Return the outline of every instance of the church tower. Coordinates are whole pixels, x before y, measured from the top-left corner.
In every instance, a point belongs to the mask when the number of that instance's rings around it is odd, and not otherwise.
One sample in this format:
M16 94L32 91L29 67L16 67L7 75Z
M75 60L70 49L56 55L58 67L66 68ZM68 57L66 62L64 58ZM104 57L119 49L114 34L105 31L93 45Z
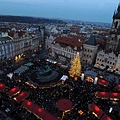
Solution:
M120 53L120 4L119 4L117 9L114 13L113 16L113 20L112 27L110 32L110 36L106 43L106 47L107 51L108 49L112 51L114 51L118 53Z

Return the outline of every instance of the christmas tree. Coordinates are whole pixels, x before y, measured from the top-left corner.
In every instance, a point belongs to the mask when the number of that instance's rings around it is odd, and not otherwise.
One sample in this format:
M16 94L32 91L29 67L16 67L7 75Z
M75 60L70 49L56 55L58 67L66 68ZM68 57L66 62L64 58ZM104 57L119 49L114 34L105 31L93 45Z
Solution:
M74 77L79 77L81 72L81 66L79 53L77 53L75 58L72 60L70 69L69 74L70 76L76 78Z

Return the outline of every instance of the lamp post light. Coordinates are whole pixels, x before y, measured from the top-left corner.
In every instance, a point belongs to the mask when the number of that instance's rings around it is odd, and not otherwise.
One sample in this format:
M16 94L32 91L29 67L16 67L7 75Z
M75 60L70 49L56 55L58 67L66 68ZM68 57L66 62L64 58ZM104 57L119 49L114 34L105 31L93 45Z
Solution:
M94 82L94 84L97 84L98 78L99 77L95 77Z
M84 73L82 73L81 78L82 82L84 79Z

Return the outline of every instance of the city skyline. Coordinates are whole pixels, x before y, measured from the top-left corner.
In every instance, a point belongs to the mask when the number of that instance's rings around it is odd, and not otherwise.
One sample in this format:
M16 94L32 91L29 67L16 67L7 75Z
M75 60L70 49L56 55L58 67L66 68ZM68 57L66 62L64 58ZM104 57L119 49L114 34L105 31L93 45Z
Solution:
M82 1L78 0L71 1L73 0L65 0L67 1L62 0L58 1L54 0L17 0L1 0L0 9L0 14L5 15L9 15L28 16L40 17L49 18L56 18L63 19L78 20L89 21L93 22L97 22L112 23L112 18L113 14L117 7L119 3L119 0L110 1L108 0L104 1L104 0L86 0Z

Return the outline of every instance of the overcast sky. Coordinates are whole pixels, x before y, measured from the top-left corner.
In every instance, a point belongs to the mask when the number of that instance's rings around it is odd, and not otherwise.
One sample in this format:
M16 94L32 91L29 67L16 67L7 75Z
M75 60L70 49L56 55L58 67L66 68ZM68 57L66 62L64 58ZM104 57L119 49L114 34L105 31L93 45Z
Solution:
M80 20L97 22L105 22L110 23L112 22L112 18L114 11L117 7L119 3L120 0L0 0L0 14L7 15L15 15L34 16L38 17L55 18L60 18L65 19Z

